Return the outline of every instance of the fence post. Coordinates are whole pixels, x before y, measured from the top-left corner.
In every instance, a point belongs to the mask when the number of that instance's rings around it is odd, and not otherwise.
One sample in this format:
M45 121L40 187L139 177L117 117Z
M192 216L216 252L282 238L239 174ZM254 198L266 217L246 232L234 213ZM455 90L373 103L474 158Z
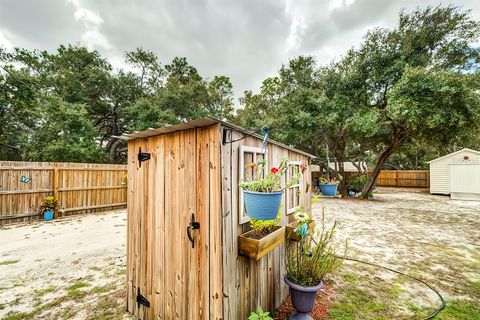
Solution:
M59 201L59 194L58 190L59 178L59 170L57 166L55 164L53 172L53 195L56 200ZM56 209L55 207L55 217L58 217L58 205Z

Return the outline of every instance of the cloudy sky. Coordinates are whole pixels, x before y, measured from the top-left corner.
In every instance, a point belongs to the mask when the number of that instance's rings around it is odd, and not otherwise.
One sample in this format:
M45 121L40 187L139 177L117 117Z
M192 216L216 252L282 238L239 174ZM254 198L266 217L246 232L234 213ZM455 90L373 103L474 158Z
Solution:
M54 50L62 43L82 44L100 51L117 68L124 67L124 52L140 47L154 51L165 64L176 56L185 56L199 71L203 76L226 75L232 79L237 97L245 90L252 89L256 91L264 78L275 74L278 69L291 58L301 54L315 55L320 64L328 63L343 53L350 47L358 44L366 30L378 26L394 26L397 22L397 14L401 8L410 9L420 6L450 3L430 0L180 0L0 0L0 44L8 49L19 46L31 49ZM480 0L451 0L450 2L467 9L472 9L475 18L480 19Z

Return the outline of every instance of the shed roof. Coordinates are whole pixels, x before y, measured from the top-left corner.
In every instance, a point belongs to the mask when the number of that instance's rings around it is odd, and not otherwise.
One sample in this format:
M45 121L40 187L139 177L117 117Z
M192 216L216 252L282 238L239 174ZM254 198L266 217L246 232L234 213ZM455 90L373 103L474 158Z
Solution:
M428 163L430 164L431 163L447 158L451 156L453 156L462 152L467 151L480 155L480 151L473 150L468 148L464 148L460 150L446 155L432 160L427 162Z
M142 131L136 131L132 133L126 133L120 136L115 137L124 140L131 140L139 138L145 138L159 135L163 134L177 131L181 131L190 129L207 126L220 123L224 126L254 137L261 139L263 139L263 136L248 130L227 122L221 120L215 117L211 116L207 116L203 118L181 123L176 125L165 126L160 128L154 129L150 129ZM316 158L316 156L295 148L273 140L269 139L268 138L268 142L273 144L298 153L308 156L312 158Z

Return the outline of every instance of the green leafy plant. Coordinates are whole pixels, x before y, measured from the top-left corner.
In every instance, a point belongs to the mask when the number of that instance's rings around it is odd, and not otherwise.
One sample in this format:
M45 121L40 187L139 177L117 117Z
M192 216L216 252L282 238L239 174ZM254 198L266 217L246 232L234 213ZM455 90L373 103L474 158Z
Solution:
M256 163L247 164L246 167L255 171L255 175L247 175L246 180L242 181L239 185L242 189L250 191L268 193L281 191L299 182L301 177L301 174L297 168L293 167L296 171L290 179L286 183L284 188L281 184L283 176L286 174L288 167L288 159L283 159L281 162L279 167L272 167L266 175L265 170L267 164L265 160L261 160Z
M286 262L287 276L290 281L303 286L314 286L319 284L327 274L333 272L336 268L340 266L341 261L337 255L337 251L333 243L333 237L335 233L336 223L331 228L327 228L325 224L324 213L324 209L322 209L322 221L321 228L316 234L309 236L303 231L299 231L301 238L299 242L290 242L287 248L286 257ZM308 221L309 217L303 216L299 222L304 221Z
M348 180L347 185L351 188L356 192L361 192L364 186L366 185L368 178L366 174L354 174L356 175L352 175Z
M343 179L339 176L338 180L336 177L326 174L325 174L319 177L319 179L321 184L339 184L342 180Z
M270 316L270 312L264 311L263 310L259 305L256 312L252 312L248 318L248 320L273 320L272 316L271 318Z
M250 226L252 230L255 230L252 235L252 236L257 237L261 237L264 235L271 233L280 222L281 218L282 206L280 206L277 216L274 220L264 220L250 219Z
M40 206L42 214L45 211L55 210L58 206L58 200L56 199L52 196L47 196L42 202Z

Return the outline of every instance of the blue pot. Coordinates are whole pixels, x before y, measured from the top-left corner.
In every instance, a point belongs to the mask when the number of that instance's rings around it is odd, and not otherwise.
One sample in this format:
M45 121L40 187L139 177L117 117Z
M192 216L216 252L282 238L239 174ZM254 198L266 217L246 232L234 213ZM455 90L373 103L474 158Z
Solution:
M337 189L338 185L336 184L320 184L322 195L327 196L336 196L337 192Z
M54 215L54 211L52 210L47 210L49 211L44 211L43 216L44 220L47 221L51 221L53 219Z
M283 192L275 192L269 193L246 191L248 190L243 190L244 202L244 207L246 212L249 217L254 219L261 220L273 220L277 217L281 202Z

